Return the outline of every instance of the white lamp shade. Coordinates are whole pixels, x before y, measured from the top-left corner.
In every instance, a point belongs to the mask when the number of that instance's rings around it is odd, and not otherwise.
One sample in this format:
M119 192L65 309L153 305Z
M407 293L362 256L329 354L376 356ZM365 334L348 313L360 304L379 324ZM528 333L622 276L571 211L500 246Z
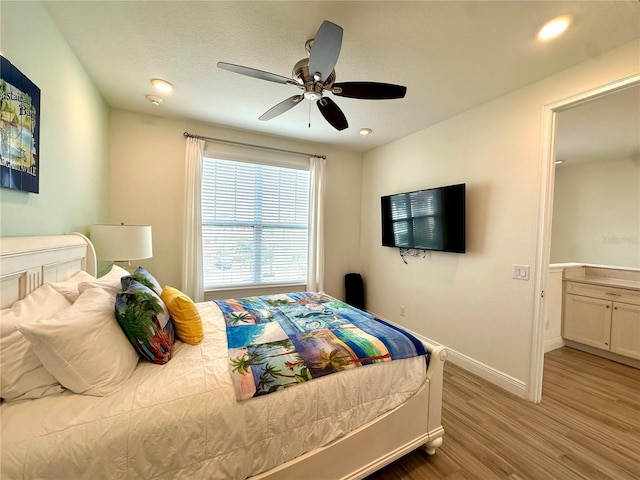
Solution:
M90 237L96 250L97 255L101 260L120 261L125 261L150 258L153 256L152 245L152 231L151 226L135 225L94 225L90 227Z

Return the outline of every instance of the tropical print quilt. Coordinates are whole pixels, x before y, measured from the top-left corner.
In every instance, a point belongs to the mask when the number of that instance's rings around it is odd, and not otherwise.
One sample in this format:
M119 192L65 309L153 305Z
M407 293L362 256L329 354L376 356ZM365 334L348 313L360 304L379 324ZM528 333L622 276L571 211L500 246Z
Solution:
M214 301L222 311L225 320L229 352L230 369L237 400L243 400L270 393L329 374L366 365L422 355L429 356L422 343L409 333L345 303L322 293L307 292L273 295Z

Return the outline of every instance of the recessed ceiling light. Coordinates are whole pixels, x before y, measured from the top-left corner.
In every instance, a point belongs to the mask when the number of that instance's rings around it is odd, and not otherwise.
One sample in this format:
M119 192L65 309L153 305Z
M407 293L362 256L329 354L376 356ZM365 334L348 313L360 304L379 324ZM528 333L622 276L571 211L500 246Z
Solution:
M360 134L364 136L368 135L372 133L372 129L368 128L361 128L359 132Z
M170 93L172 92L174 88L172 84L164 80L157 78L155 78L151 80L151 85L158 91L165 93Z
M537 36L539 40L545 41L556 37L563 33L571 24L574 18L570 15L560 15L548 21L543 25L539 28Z
M555 161L556 166L557 165L561 165L560 164L564 163L564 160L559 160L559 159Z
M150 95L152 94L144 96L152 103L152 104L156 106L160 105L163 101L163 99L162 98L155 95Z

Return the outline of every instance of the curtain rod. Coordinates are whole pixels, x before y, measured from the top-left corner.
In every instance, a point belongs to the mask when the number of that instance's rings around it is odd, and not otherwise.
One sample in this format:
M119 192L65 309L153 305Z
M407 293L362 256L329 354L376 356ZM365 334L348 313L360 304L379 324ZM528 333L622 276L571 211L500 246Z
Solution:
M190 137L214 142L230 144L234 145L278 152L299 155L310 157L315 157L323 159L327 159L325 155L307 153L288 150L271 147L239 142L216 138L197 135L185 132L183 134L185 138Z

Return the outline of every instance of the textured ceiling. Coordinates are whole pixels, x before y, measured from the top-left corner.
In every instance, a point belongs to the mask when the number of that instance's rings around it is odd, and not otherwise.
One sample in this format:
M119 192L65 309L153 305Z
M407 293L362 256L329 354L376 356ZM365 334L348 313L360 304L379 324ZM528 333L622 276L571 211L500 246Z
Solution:
M390 1L368 2L299 1L295 2L205 1L59 1L43 3L109 106L144 113L190 119L269 134L329 144L363 152L422 129L640 37L640 3L635 0L621 1L496 1ZM296 88L234 74L215 67L218 61L240 64L289 77L294 63L305 56L304 41L312 38L323 20L329 20L344 28L342 50L336 67L337 81L376 81L406 85L409 91L403 100L371 101L334 97L349 121L350 128L339 133L326 123L315 106L307 101L269 122L258 121L259 116L276 104L298 92ZM536 28L550 17L571 12L575 19L573 27L563 36L546 44L535 41ZM144 98L152 92L149 81L156 76L174 83L175 91L157 108ZM362 127L373 128L373 134L363 138L357 132Z

